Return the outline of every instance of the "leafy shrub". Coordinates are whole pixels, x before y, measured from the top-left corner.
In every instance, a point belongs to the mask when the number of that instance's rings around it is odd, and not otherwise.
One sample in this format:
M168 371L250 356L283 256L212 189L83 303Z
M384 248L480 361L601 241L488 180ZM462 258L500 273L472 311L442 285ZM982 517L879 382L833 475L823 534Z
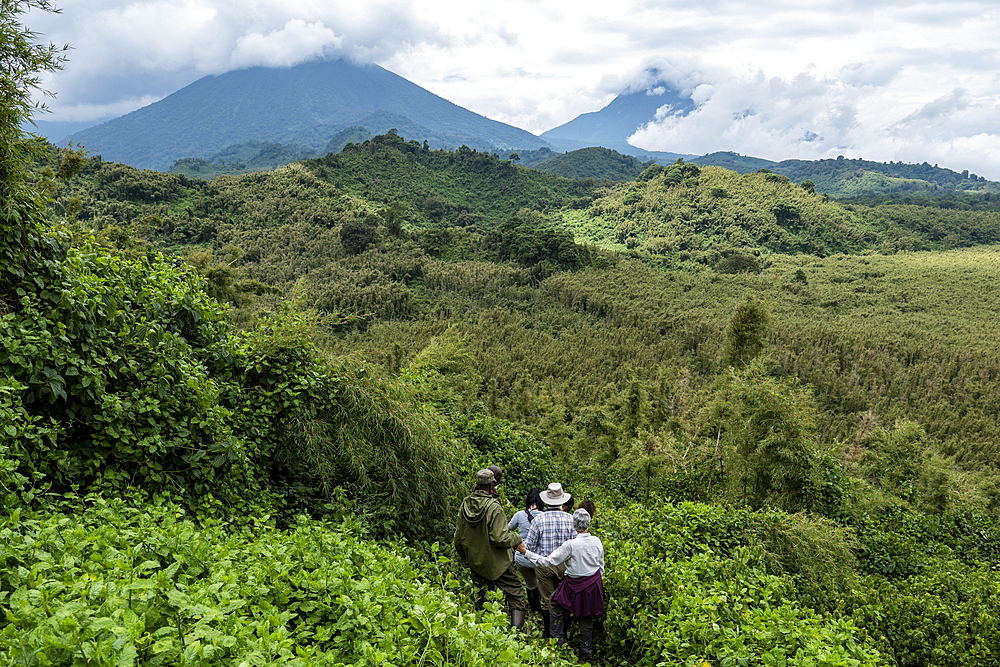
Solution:
M291 511L316 510L336 487L343 487L380 534L440 535L443 521L449 520L456 495L454 469L464 458L465 451L446 446L439 417L428 409L413 404L403 388L372 380L365 369L335 365L322 359L311 340L316 324L303 314L286 313L263 321L258 329L243 336L243 346L233 371L235 380L225 401L234 413L235 428L250 439L248 454L263 486L273 485L283 493Z
M605 629L612 653L633 665L691 664L746 665L801 664L850 666L880 664L878 654L862 640L862 634L848 620L823 618L795 601L799 594L793 576L805 578L818 585L843 584L845 573L850 571L850 544L841 532L776 513L731 512L719 507L685 504L677 506L631 506L623 510L599 510L597 531L607 550L606 587L611 600Z
M517 432L508 422L484 413L473 413L452 416L456 434L470 443L474 459L479 467L498 464L504 471L503 492L513 505L521 507L529 489L536 487L544 489L550 482L555 481L555 468L551 452L545 444L526 434ZM473 471L464 476L470 480Z
M194 273L173 265L161 257L130 259L116 255L91 242L78 249L65 250L59 260L24 266L33 281L18 289L19 309L0 318L0 373L19 383L18 400L31 419L58 434L58 438L18 451L21 473L30 478L40 473L61 490L74 485L122 488L136 483L151 489L174 488L194 497L213 490L222 491L218 481L243 460L242 445L229 428L228 413L219 403L220 385L214 376L230 362L232 353L222 309L207 297Z
M299 665L362 666L420 664L487 666L562 664L551 649L525 646L510 630L506 617L495 603L479 614L464 606L446 589L454 583L423 581L408 558L360 539L350 526L334 526L301 519L292 531L276 530L264 521L247 521L244 525L213 523L199 526L175 506L134 505L90 496L86 506L67 505L62 513L14 513L0 518L0 536L5 546L0 558L0 603L5 620L0 627L0 659L11 665L84 664L107 667L125 665Z

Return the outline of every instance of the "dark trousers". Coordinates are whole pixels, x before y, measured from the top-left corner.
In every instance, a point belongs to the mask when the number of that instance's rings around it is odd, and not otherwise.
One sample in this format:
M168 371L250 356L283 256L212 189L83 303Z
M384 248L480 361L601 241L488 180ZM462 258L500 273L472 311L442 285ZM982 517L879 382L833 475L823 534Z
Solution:
M486 593L491 590L498 590L502 591L509 611L518 610L526 610L524 591L521 581L516 572L512 562L506 570L497 578L493 580L488 580L474 572L470 571L473 582L479 587L479 594L477 602L477 608L482 609L486 599Z
M537 566L535 569L535 575L540 595L540 601L542 610L547 612L550 608L550 600L554 592L565 573L565 563L558 566L552 567Z
M580 636L580 656L588 659L593 658L594 649L594 616L576 617ZM566 624L570 613L554 602L550 602L550 607L552 635L560 645L566 643Z

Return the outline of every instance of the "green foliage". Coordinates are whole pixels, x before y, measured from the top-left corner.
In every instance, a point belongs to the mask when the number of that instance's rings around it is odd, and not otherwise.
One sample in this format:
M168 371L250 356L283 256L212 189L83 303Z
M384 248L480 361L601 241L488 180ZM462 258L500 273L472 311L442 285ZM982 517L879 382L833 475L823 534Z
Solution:
M603 180L631 180L647 172L650 164L641 162L633 156L620 154L616 151L599 147L590 147L562 154L532 165L532 168L568 178L579 179L585 178Z
M352 254L359 254L372 244L377 240L376 225L368 220L349 220L341 227L340 238L341 243L348 252Z
M410 559L360 539L350 525L336 526L301 519L295 528L284 532L255 519L242 524L196 524L175 506L134 505L91 497L85 506L66 504L65 513L34 514L17 512L0 520L4 549L0 559L0 600L5 616L0 626L0 657L10 665L296 665L390 665L413 664L462 665L546 665L563 663L551 649L528 647L510 632L506 618L493 603L485 612L474 613L449 591L457 586L452 575L433 581L422 580Z
M18 400L31 417L56 433L50 445L17 450L23 475L41 474L62 490L77 485L108 485L119 489L135 483L152 488L172 488L194 497L208 492L229 469L243 460L242 445L231 431L227 411L219 404L220 388L216 374L230 363L232 354L221 309L205 295L195 277L160 258L132 260L116 256L92 243L66 252L61 262L49 264L56 275L46 281L45 272L31 273L31 289L18 288L18 309L0 318L0 367L3 375L19 384Z
M796 602L794 576L842 584L850 566L850 543L842 532L825 525L809 528L807 523L787 516L734 513L707 506L686 504L674 507L636 506L599 513L597 531L606 545L608 562L606 585L611 603L607 624L607 640L624 663L639 665L677 664L766 665L783 663L826 665L880 665L877 653L862 640L863 634L847 620L824 618ZM772 557L782 553L793 556L793 560Z
M458 494L455 470L468 459L463 450L450 443L437 415L420 405L412 405L404 388L373 381L364 368L337 367L322 360L311 343L315 326L306 318L291 312L263 321L257 329L244 335L244 348L234 369L235 383L227 397L238 430L252 440L248 454L268 483L284 496L290 510L315 512L336 487L342 487L365 513L379 534L403 533L412 536L438 536Z
M755 508L771 504L791 511L835 511L841 502L839 496L825 497L823 463L817 449L815 426L815 407L809 394L803 387L762 375L759 365L753 365L743 372L732 371L725 377L717 394L708 408L706 428L715 432L729 454L726 458L727 484L733 496Z
M481 467L498 464L504 471L502 490L507 500L516 507L522 508L528 491L532 488L545 488L556 476L555 468L550 451L545 444L526 434L514 430L509 423L483 413L470 412L453 417L456 435L469 442L474 461L481 462Z
M522 211L517 218L513 218L490 232L483 238L483 246L488 254L500 261L512 261L525 267L543 265L548 272L580 269L592 261L591 252L586 248L575 243L573 234L547 226L538 214L528 211Z
M766 308L754 299L752 295L748 295L735 309L729 321L725 335L724 361L729 365L741 368L746 366L763 352L768 332L769 317Z

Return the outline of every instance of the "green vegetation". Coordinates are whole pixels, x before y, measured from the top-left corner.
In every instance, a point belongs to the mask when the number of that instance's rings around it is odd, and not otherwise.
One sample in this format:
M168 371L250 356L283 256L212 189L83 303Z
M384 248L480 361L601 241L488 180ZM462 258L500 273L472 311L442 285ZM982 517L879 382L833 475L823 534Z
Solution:
M604 665L697 665L938 666L1000 662L1000 445L997 260L995 212L905 204L840 205L776 172L739 173L685 163L646 166L632 181L610 184L560 178L472 148L441 152L393 132L347 144L340 153L264 172L206 180L136 169L23 140L17 129L27 109L24 95L5 100L0 125L3 242L0 248L0 524L0 656L13 665L425 665L563 665L574 656L541 640L536 622L520 637L509 629L496 597L478 612L471 582L449 547L454 512L476 469L495 463L507 469L501 499L512 513L530 488L558 479L577 497L597 500L594 530L607 546L609 609L597 650ZM19 50L20 73L3 90L30 90L34 74L59 65L57 49ZM15 17L42 2L6 2L5 34L32 42Z
M184 174L189 177L210 180L222 175L237 175L256 171L271 170L290 163L317 157L316 151L307 146L257 142L249 142L229 146L206 159L196 158L183 158L174 162L168 173Z
M536 169L568 178L588 178L600 180L633 180L650 164L640 162L637 158L604 148L594 147L579 150L555 156L531 166Z
M718 152L692 160L700 165L721 167L742 173L766 169L785 176L796 182L811 181L817 190L833 197L865 200L873 198L940 197L961 197L963 193L997 194L997 184L989 182L983 177L971 174L966 170L961 173L926 163L912 164L897 162L884 163L860 159L845 159L842 155L834 159L810 160L786 160L777 162L744 156L730 152Z

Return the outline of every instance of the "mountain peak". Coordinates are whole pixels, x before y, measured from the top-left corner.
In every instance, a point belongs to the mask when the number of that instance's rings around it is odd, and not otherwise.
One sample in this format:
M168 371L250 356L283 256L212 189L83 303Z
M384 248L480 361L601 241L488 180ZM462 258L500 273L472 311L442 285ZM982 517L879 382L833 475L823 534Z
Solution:
M550 144L525 131L484 117L452 103L375 64L363 65L344 60L317 60L286 68L254 67L206 76L153 104L68 137L109 159L141 168L164 170L183 157L206 158L230 145L249 142L300 144L321 150L338 131L361 124L373 133L382 133L394 127L418 128L421 136L408 135L411 139L426 140L436 148L454 148L463 144L481 150L502 152L517 149L537 149Z
M694 103L666 83L656 83L639 90L625 90L600 111L585 113L566 123L542 133L541 137L558 145L561 140L569 140L571 146L581 143L590 146L597 145L615 149L628 145L627 139L641 127L654 119L658 113L687 115L694 107Z

